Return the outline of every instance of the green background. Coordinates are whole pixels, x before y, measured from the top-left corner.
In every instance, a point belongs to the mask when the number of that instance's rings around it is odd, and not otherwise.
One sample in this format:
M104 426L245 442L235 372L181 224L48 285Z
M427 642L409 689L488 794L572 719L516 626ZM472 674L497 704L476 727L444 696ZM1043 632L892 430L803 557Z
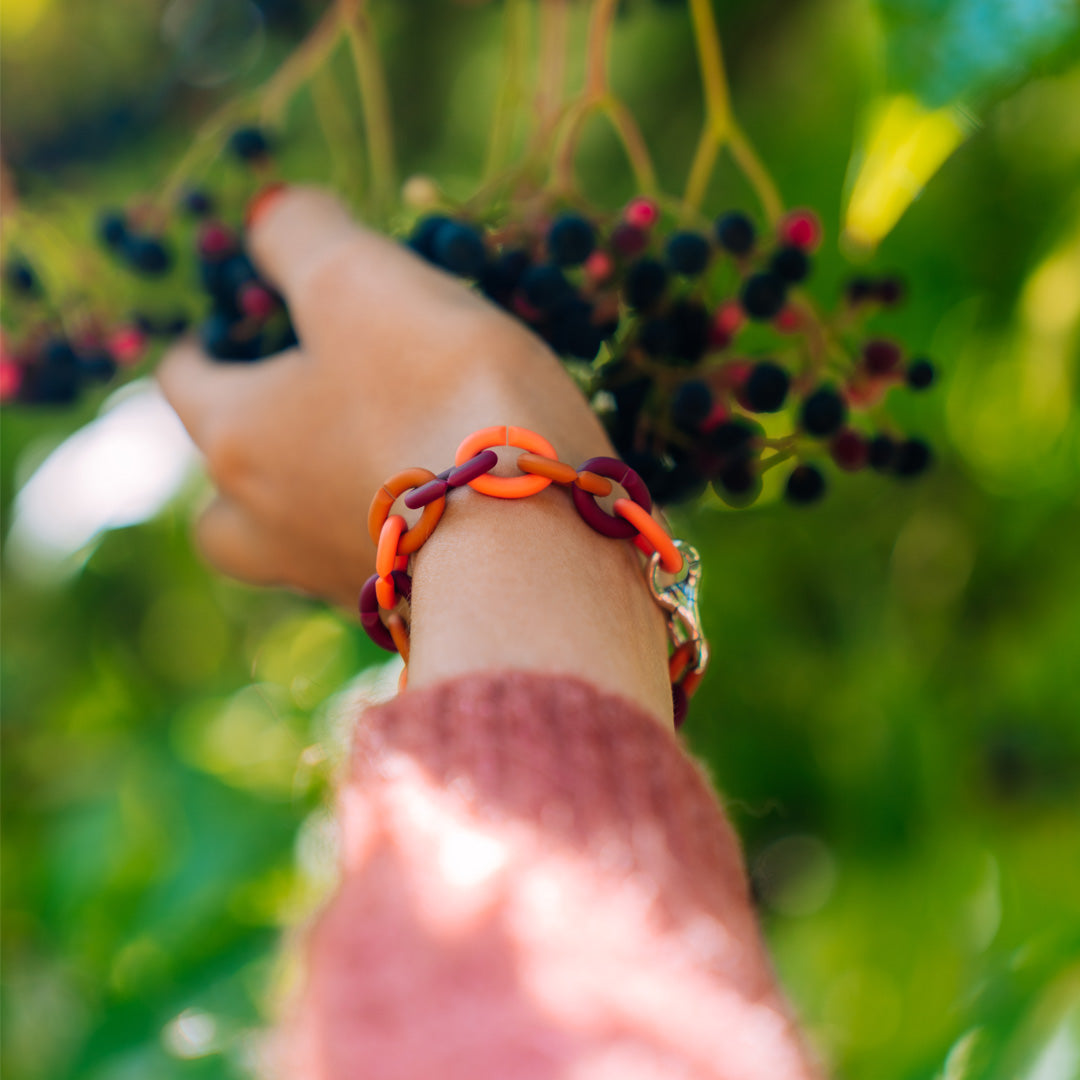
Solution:
M906 426L935 443L938 466L916 485L870 475L835 477L827 501L807 511L773 503L735 514L712 502L673 515L678 532L702 549L712 666L684 732L691 749L705 759L742 836L774 962L816 1045L844 1080L1069 1080L1080 1075L1080 456L1076 407L1080 310L1080 67L1067 4L802 2L718 5L736 111L790 204L816 206L828 232L810 291L830 307L852 266L835 243L854 159L877 96L898 91L963 105L979 124L886 239L869 268L901 271L911 299L877 326L937 360L942 378L928 395L897 395L891 407ZM295 969L280 933L315 909L329 882L328 779L342 749L342 692L358 673L384 659L350 620L294 596L253 591L211 575L191 552L187 528L203 484L194 481L153 521L108 532L81 554L76 573L47 586L5 567L3 677L4 1067L11 1080L246 1076L258 1057L258 1033ZM274 4L262 52L219 88L186 88L158 31L159 5L37 0L7 5L2 55L4 153L27 203L89 249L95 208L158 183L217 99L259 85L313 14L300 5ZM428 172L460 195L478 179L497 77L500 4L376 3L403 174ZM641 122L668 190L680 191L703 115L689 19L681 3L627 3L615 33L615 85ZM3 512L44 454L96 414L102 394L65 413L4 409ZM326 177L360 159L339 148L334 166L305 91L291 109L283 164L288 176ZM616 206L632 189L615 141L596 123L583 144L579 171L599 205ZM751 205L737 177L721 169L706 209ZM573 58L581 57L585 11L575 7ZM211 179L227 191L236 178L217 167ZM43 275L66 274L50 252Z

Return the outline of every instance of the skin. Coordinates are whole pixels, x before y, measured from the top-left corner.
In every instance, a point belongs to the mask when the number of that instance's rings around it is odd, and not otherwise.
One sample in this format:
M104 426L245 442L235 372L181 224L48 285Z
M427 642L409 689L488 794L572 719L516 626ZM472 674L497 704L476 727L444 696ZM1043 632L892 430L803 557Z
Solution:
M290 587L353 610L362 584L374 571L374 549L365 523L371 496L387 478L415 464L437 473L451 463L461 440L476 429L498 424L522 425L547 437L564 461L577 465L594 455L618 456L583 396L547 347L520 323L399 244L356 224L337 200L320 189L291 187L265 205L249 232L249 249L261 273L283 293L303 345L258 364L224 364L208 358L192 340L176 345L159 368L160 385L203 454L218 494L196 523L196 542L213 566L247 583ZM664 617L643 582L644 557L628 542L601 537L580 519L567 492L553 485L538 495L520 500L493 499L465 487L452 494L437 529L415 556L409 685L415 689L456 674L509 667L575 675L634 701L667 727L673 724ZM516 475L512 448L503 448L495 475ZM398 501L393 509L411 524L420 516Z

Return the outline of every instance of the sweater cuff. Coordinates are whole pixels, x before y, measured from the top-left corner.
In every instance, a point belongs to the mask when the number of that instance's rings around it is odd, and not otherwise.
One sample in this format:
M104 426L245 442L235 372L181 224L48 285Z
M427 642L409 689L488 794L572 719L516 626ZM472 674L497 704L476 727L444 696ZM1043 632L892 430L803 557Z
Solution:
M405 755L436 784L467 798L474 813L491 821L516 820L539 830L543 843L587 851L599 867L623 875L639 873L653 879L669 919L679 922L704 910L721 919L743 923L750 909L747 881L736 837L721 808L704 766L687 754L678 735L635 704L573 676L512 670L468 674L405 693L364 713L356 733L350 779L368 789L387 776L390 760Z

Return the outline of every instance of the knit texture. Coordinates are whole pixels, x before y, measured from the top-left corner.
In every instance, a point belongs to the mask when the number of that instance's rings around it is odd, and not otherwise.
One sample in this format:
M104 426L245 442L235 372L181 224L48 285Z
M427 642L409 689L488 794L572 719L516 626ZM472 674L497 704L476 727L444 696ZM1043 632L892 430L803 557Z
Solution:
M305 986L281 1033L280 1072L298 1080L488 1080L653 1080L802 1080L817 1076L772 976L754 917L738 843L701 765L687 755L677 735L632 703L573 677L502 671L461 676L369 708L359 720L349 774L341 792L342 886L309 935Z

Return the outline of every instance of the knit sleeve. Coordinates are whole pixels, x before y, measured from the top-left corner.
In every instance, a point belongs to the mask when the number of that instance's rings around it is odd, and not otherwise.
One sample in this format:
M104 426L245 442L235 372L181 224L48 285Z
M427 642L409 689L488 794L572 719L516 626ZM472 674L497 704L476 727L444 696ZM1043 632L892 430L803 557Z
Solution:
M702 767L687 755L678 736L632 703L572 677L503 671L468 675L404 694L361 715L341 803L342 883L307 939L304 990L281 1031L284 1073L298 1080L546 1080L557 1077L572 1080L806 1080L817 1076L771 973L751 906L740 850Z

